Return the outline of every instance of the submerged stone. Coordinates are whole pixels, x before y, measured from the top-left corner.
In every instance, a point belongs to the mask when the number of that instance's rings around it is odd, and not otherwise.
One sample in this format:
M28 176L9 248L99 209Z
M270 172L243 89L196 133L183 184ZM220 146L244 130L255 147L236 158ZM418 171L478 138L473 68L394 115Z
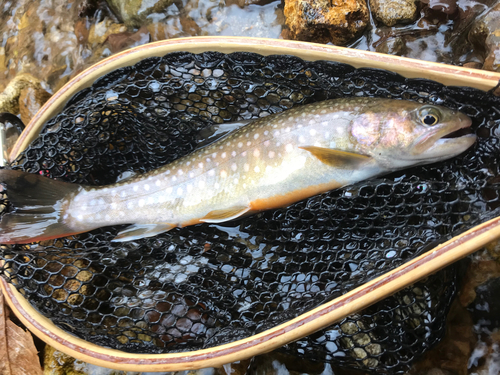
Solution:
M398 23L411 23L417 18L417 8L415 0L370 0L370 6L374 17L379 21L388 26L393 26Z
M484 51L484 62L483 69L500 72L500 2L483 16L476 20L469 33L469 41L477 48Z
M367 5L365 0L347 0L343 1L337 0L321 0L317 1L311 0L287 0L285 3L284 12L286 19L286 23L290 29L290 36L294 39L324 43L330 42L336 45L344 45L356 38L362 33L368 24L369 20L369 14Z
M161 12L173 3L173 0L144 1L142 0L106 0L109 6L118 18L124 22L127 26L136 27L141 27L145 22L148 15Z

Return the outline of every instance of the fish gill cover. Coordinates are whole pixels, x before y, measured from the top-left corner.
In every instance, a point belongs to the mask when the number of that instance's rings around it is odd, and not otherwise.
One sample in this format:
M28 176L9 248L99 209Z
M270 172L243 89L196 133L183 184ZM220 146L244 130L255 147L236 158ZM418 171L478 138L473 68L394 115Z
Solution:
M121 227L109 227L41 244L1 246L2 272L42 314L52 319L56 325L94 344L136 353L166 353L207 348L244 338L289 320L368 281L427 251L430 247L480 223L482 214L498 208L500 98L472 88L448 87L425 79L407 79L389 71L355 68L345 64L324 61L308 62L292 56L262 56L251 53L220 54L215 52L196 54L179 52L145 60L131 67L117 69L75 95L60 114L48 121L41 133L11 167L73 182L97 185L113 183L124 171L147 172L193 151L198 131L212 124L265 116L297 105L337 97L366 96L404 99L443 105L470 115L479 142L461 156L436 164L418 167L315 196L282 209L265 212L223 225L199 225L171 231L158 236L126 243L111 242ZM285 351L341 366L376 372L404 373L416 358L443 337L446 314L456 289L456 266L452 266L328 328L284 347ZM2 200L3 209L9 211L8 193Z

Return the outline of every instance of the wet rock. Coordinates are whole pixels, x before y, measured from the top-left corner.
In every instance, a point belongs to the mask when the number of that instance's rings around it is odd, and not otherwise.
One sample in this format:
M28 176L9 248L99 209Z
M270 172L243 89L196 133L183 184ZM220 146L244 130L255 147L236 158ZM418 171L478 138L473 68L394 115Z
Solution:
M456 300L455 300L451 307L450 311L447 318L447 330L444 338L437 346L427 352L415 365L407 375L464 375L468 374L467 368L468 364L468 360L475 344L475 337L473 329L473 321L468 311Z
M0 112L8 112L16 115L20 113L19 99L23 90L30 88L33 90L38 92L45 91L42 87L40 81L36 78L29 74L18 74L15 78L11 80L2 93L0 93Z
M19 109L21 120L24 124L28 124L33 117L43 105L51 96L51 95L41 87L37 86L37 87L28 86L21 91L19 99Z
M293 39L325 43L331 42L336 45L344 45L356 38L362 33L368 24L369 20L368 8L365 0L287 0L285 3L284 12L286 19L286 23L290 29Z
M111 51L114 53L121 51L125 49L130 48L147 43L151 41L151 37L148 30L146 26L142 26L137 32L124 32L116 34L112 34L108 36L107 42L109 46Z
M458 9L457 2L457 0L421 0L422 4L427 4L429 9L444 13L448 15L450 15L455 14Z
M476 290L476 297L472 305L473 315L476 321L481 319L488 322L490 329L492 329L500 327L500 300L498 297L500 294L500 278L496 278L490 280L486 283L477 287Z
M161 13L175 1L173 0L158 0L154 1L146 0L107 0L108 5L118 18L128 26L135 27L139 27L145 24L147 20L147 16L153 13Z
M416 0L370 0L370 5L372 13L377 20L388 26L393 26L398 23L410 23L416 20L417 14Z
M110 35L114 34L123 33L127 31L127 27L122 24L113 23L110 19L105 19L105 20L92 25L89 31L88 37L88 41L91 45L96 46L102 44L107 40Z
M226 0L225 3L226 6L234 5L238 5L239 7L243 8L249 5L265 5L270 3L274 1L275 0Z
M469 33L469 40L475 47L484 51L484 62L483 69L500 72L500 3L495 6L483 16L475 21Z

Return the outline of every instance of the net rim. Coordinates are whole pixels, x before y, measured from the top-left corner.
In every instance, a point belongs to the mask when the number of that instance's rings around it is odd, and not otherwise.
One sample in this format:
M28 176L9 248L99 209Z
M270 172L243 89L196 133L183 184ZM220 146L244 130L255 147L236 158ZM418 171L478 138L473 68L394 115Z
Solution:
M321 329L371 304L471 253L500 236L500 217L475 227L442 245L332 301L274 328L232 343L207 349L188 352L161 354L135 354L104 348L75 337L59 328L33 308L15 288L1 280L6 299L14 312L31 331L52 346L76 358L91 363L120 370L137 371L174 371L219 366L269 351ZM164 41L138 47L110 57L89 68L74 78L51 98L32 120L16 145L11 157L15 158L38 134L46 120L56 115L77 91L89 86L101 76L120 67L132 65L145 58L164 55L170 52L184 51L198 53L212 51L227 53L239 51L258 53L262 55L289 54L308 60L323 60L347 63L356 67L380 68L398 73L408 78L424 78L447 84L468 86L487 90L496 87L500 79L500 74L427 62L363 51L351 50L345 48L300 42L251 38L213 37L202 37Z

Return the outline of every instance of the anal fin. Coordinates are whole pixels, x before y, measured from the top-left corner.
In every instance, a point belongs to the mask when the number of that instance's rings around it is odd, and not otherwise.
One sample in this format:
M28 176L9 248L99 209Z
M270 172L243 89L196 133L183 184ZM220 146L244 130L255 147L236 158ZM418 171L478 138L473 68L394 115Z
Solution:
M201 222L212 223L220 223L232 220L237 218L241 216L250 211L250 206L236 206L225 209L217 210L210 211L207 215L200 219Z
M118 233L116 237L111 242L124 242L154 236L159 234L170 230L176 227L176 225L168 224L133 224Z
M360 154L332 149L314 146L303 146L298 148L300 148L305 150L309 152L322 162L333 167L344 169L355 168L371 160L372 158L368 156Z

